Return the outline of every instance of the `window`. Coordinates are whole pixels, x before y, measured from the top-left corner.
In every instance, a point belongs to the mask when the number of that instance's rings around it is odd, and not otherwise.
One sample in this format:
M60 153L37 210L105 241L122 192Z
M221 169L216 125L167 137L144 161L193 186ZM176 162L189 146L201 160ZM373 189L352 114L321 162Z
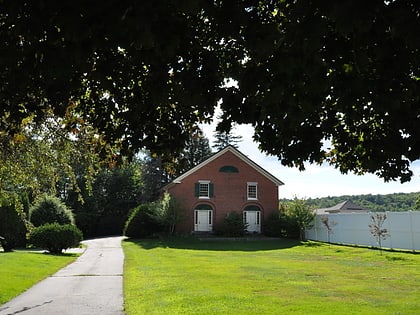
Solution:
M219 170L219 172L230 173L238 173L239 171L237 167L229 165L224 165L226 166L222 166Z
M209 183L205 183L201 182L199 184L199 197L202 198L209 198Z
M257 190L257 183L253 182L248 182L247 185L247 199L250 200L256 200L258 199Z
M200 198L204 199L208 198L213 197L213 184L208 180L200 180L199 182L195 184L195 196Z

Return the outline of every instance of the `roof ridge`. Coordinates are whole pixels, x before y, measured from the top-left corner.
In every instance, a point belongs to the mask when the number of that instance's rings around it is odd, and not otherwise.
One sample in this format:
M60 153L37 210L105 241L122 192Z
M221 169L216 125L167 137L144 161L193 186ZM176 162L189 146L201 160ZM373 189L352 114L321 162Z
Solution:
M179 183L185 178L206 165L224 154L229 151L233 153L233 154L253 168L266 177L274 183L279 186L284 185L284 183L273 175L267 171L236 148L231 145L226 146L226 147L211 155L205 160L189 170L185 172L161 188L165 190L170 186L174 184Z

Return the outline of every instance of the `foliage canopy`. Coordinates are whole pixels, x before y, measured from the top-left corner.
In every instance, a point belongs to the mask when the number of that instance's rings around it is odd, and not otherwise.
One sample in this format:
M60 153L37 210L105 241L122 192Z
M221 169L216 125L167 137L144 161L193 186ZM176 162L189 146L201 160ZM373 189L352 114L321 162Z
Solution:
M19 0L0 2L0 48L3 56L0 61L0 136L13 142L28 122L42 121L45 115L50 114L63 118L63 126L76 137L88 127L106 142L117 146L121 154L132 154L142 147L168 157L179 152L198 123L210 121L219 100L223 114L219 129L229 131L232 124L251 123L255 129L254 137L263 151L279 157L284 165L304 168L304 161L319 163L326 161L344 172L374 173L386 180L408 181L411 177L410 162L420 158L420 106L420 61L419 57L420 9L417 0L327 1L207 1L110 1L99 4L83 1L64 2ZM326 148L325 139L332 145Z

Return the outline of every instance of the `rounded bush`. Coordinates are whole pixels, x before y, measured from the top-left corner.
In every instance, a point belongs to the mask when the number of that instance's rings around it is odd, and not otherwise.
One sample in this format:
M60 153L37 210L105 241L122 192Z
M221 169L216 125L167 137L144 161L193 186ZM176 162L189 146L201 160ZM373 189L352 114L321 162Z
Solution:
M241 237L245 235L247 226L244 222L242 215L236 212L229 212L225 218L223 223L222 230L220 231L223 236L232 237Z
M0 245L3 247L4 251L11 251L15 248L20 247L26 247L26 233L27 231L25 221L25 216L23 212L22 205L18 199L17 195L11 194L9 195L5 194L0 197Z
M33 225L37 227L48 223L69 224L75 224L74 216L72 212L61 200L56 197L47 195L42 195L30 209L30 220Z
M155 234L163 232L164 228L163 224L160 223L155 214L156 212L156 205L152 203L143 204L133 209L126 222L123 232L125 236L136 238L143 238L152 236Z
M279 213L271 216L266 219L264 226L264 235L271 237L282 237L295 239L299 238L299 228L295 219L283 213Z
M29 236L29 243L37 247L47 249L51 253L57 254L62 253L63 250L79 246L79 243L82 241L83 237L82 233L76 226L69 224L62 225L57 223L48 224L42 225L32 230Z
M265 236L274 237L280 237L284 236L284 231L285 225L278 214L273 214L265 220L264 227L263 231Z

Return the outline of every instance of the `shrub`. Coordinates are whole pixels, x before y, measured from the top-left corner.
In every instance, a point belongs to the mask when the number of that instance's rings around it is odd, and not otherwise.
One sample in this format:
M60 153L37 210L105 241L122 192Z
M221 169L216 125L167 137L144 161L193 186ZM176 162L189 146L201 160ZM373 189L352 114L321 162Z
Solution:
M136 238L141 238L150 237L156 234L164 231L164 226L156 215L157 211L157 205L154 203L147 203L139 206L133 209L128 218L125 224L123 234L126 236Z
M155 208L155 215L157 219L164 227L165 231L169 234L174 234L176 229L176 225L180 222L182 222L186 217L185 213L185 209L181 201L172 197L169 193L165 192L162 197L159 201L155 203L156 207Z
M304 199L299 199L295 197L293 201L289 203L286 207L285 214L287 218L291 220L292 223L296 224L299 231L300 239L303 240L305 239L305 230L311 227L313 223L315 215L315 212L312 210Z
M5 251L10 251L17 247L26 247L26 233L27 231L25 221L25 216L22 205L18 198L16 194L3 194L0 199L0 237L0 241L1 245Z
M284 225L282 221L280 218L279 214L273 214L265 220L264 225L263 232L264 230L264 235L272 237L283 237L284 235Z
M44 248L48 250L51 253L57 254L62 253L63 250L70 248L79 246L79 244L83 238L82 232L75 226L70 224L66 224L62 225L57 223L47 223L49 224L42 225L32 230L29 236L29 243L37 247Z
M97 231L97 227L100 216L98 213L93 212L76 212L75 215L76 226L81 230L85 238L86 237L94 237L98 236Z
M46 195L42 195L36 202L30 210L30 219L31 223L35 226L40 226L48 223L69 224L75 224L74 216L71 210L61 201L57 197Z
M225 218L222 226L218 233L224 236L233 237L241 237L245 235L247 225L244 222L242 215L236 212L229 212Z
M298 222L295 217L288 215L290 214L281 213L279 217L280 223L281 221L282 237L283 237L295 239L300 239L301 235L301 231Z
M272 237L282 237L296 239L300 238L300 230L297 221L292 217L285 213L280 212L279 214L274 214L265 220L264 226L264 235Z

